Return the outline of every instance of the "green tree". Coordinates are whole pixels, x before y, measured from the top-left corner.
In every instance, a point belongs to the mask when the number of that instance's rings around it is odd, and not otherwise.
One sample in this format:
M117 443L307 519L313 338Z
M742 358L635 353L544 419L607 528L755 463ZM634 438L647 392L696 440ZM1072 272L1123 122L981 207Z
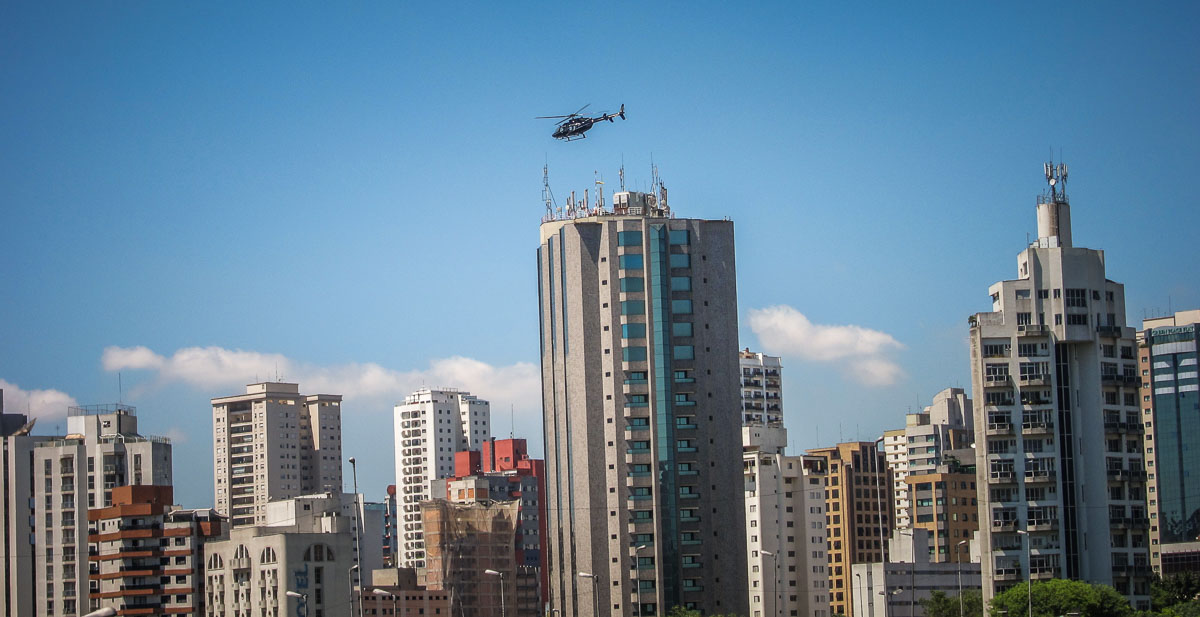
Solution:
M1093 585L1085 582L1060 579L1054 579L1047 581L1034 583L1032 587L1032 617L1059 617L1077 613L1081 617L1134 617L1134 612L1126 598L1107 585ZM1028 612L1028 597L1029 589L1026 584L1019 584L993 597L990 609L990 617L1024 617Z
M1200 575L1190 571L1186 571L1169 576L1155 579L1151 584L1151 609L1156 612L1161 612L1172 607L1197 599L1200 595Z
M960 603L957 595L952 596L940 591L934 591L929 598L919 600L926 617L960 617ZM962 595L962 617L982 617L982 600L981 593L977 590L966 590Z

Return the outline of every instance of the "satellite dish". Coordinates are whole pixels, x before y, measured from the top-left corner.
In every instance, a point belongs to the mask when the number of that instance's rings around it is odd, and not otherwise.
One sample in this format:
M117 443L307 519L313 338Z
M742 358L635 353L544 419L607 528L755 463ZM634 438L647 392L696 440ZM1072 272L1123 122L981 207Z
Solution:
M1056 183L1056 179L1052 177L1048 181L1050 186L1054 186Z

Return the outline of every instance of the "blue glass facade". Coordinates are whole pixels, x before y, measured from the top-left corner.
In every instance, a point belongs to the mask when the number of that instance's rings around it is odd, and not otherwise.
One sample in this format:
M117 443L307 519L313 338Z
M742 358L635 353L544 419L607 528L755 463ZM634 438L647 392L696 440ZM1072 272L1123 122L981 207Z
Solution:
M1152 330L1147 339L1150 349L1155 435L1153 442L1156 454L1158 521L1161 543L1190 542L1200 538L1200 400L1197 375L1197 326Z

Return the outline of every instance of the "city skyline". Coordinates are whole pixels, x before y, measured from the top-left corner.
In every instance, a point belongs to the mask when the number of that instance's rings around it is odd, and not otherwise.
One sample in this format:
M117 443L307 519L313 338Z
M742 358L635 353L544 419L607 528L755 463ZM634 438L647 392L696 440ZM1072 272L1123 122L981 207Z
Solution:
M211 399L277 377L315 393L344 394L344 456L359 456L360 488L374 500L393 482L391 451L371 444L391 424L391 406L422 386L467 389L494 404L494 435L528 438L532 456L542 457L535 276L530 274L545 164L559 206L571 191L595 190L594 169L611 197L623 162L629 189L646 188L656 163L678 209L688 216L732 219L737 226L740 346L780 356L788 371L786 424L794 428L790 452L877 436L946 387L969 387L966 317L990 306L978 283L1009 277L1012 255L1027 245L1043 160L1067 161L1078 237L1113 256L1109 276L1126 284L1130 327L1145 317L1200 306L1200 292L1182 275L1198 265L1187 241L1198 219L1181 184L1200 159L1192 102L1200 92L1189 31L1199 9L1182 3L1147 14L1132 8L1039 9L1037 15L1008 7L958 7L923 16L883 5L872 11L786 7L665 9L649 21L627 5L583 23L566 8L522 9L517 24L505 9L346 12L260 7L75 7L69 14L38 6L6 7L0 79L19 95L0 101L2 150L0 185L7 197L0 372L7 411L40 415L38 432L57 432L69 405L122 402L138 406L142 432L172 436L179 461L211 461ZM626 104L628 119L568 145L551 140L551 125L532 116L565 113L588 102L597 112ZM176 499L191 507L212 505L212 470L207 463L177 468ZM1156 237L1156 252L1132 250L1135 237Z

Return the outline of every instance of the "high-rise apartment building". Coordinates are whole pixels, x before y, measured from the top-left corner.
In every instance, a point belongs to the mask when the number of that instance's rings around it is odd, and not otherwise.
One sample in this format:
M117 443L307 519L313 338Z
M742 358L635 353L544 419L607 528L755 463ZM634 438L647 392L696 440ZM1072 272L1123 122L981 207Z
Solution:
M0 481L3 485L0 497L0 560L0 617L20 617L34 613L34 594L29 591L34 588L35 573L32 512L31 497L35 498L32 474L32 451L40 439L51 439L33 437L28 434L32 426L25 415L3 413L3 391L0 389Z
M772 426L781 426L783 422L781 367L780 358L746 349L739 352L739 363L741 371L743 425L754 424Z
M893 522L890 472L877 442L849 442L830 447L808 450L809 454L824 460L827 476L824 493L827 534L827 564L831 613L837 615L851 615L855 610L857 582L851 579L851 565L878 562L885 560L886 538L891 534Z
M342 397L338 395L301 395L297 383L262 382L246 386L245 394L212 399L213 419L215 507L234 527L264 523L267 503L300 495L324 492L340 492L342 488L340 411Z
M88 583L88 509L112 506L114 488L129 485L170 486L172 481L172 452L169 439L138 435L136 410L132 406L117 404L74 407L68 409L67 435L58 438L40 439L32 449L32 491L24 496L32 499L32 538L34 546L34 576L35 614L49 616L72 616L89 612L90 601Z
M947 388L934 396L931 404L918 413L906 414L906 428L884 432L884 450L888 464L892 471L893 484L892 491L897 528L909 528L912 523L911 508L913 507L906 479L909 473L920 474L933 473L943 461L943 454L951 450L968 448L974 439L972 402L961 388Z
M933 563L970 561L970 554L965 543L973 538L979 527L977 480L973 461L967 466L952 462L938 466L935 470L910 473L905 479L906 491L911 497L912 529L922 529L928 533L928 561Z
M1017 279L996 282L989 289L993 310L969 318L978 484L982 489L980 544L985 600L1022 579L1068 578L1111 585L1130 598L1136 608L1149 607L1148 521L1144 496L1144 467L1140 428L1139 383L1133 329L1125 326L1124 286L1105 277L1105 253L1072 245L1070 206L1065 191L1065 167L1046 164L1050 192L1039 197L1037 205L1038 239L1017 256Z
M1143 425L1146 433L1144 444L1150 525L1151 564L1157 573L1164 575L1183 569L1172 562L1187 560L1189 567L1195 565L1200 548L1200 473L1191 473L1200 466L1200 395L1197 376L1197 348L1200 341L1200 310L1191 310L1164 317L1143 320L1142 331L1137 334L1142 415L1140 422L1128 423L1120 416L1108 419L1117 422L1127 441L1134 442Z
M222 519L211 509L187 510L172 506L173 489L169 486L125 486L113 488L112 506L88 509L90 606L87 613L105 607L116 609L118 615L204 615L203 579L204 543L210 539L219 539L223 531Z
M745 519L742 478L737 464L742 451L733 223L729 221L673 218L662 195L616 192L612 211L588 209L570 218L548 217L541 226L538 264L544 422L546 456L551 610L587 617L665 614L672 606L694 607L706 613L747 614Z
M424 567L425 561L420 502L431 499L431 481L454 476L455 453L463 451L478 451L484 441L491 437L489 403L467 392L449 388L439 389L423 388L406 397L404 403L395 405L394 416L396 481L398 497L397 562L401 567L414 568Z
M778 438L746 446L743 453L747 529L749 613L752 617L830 617L830 607L828 583L824 485L826 477L826 459L814 456L786 456L781 445L787 439L783 428L768 428L762 430L780 432Z

